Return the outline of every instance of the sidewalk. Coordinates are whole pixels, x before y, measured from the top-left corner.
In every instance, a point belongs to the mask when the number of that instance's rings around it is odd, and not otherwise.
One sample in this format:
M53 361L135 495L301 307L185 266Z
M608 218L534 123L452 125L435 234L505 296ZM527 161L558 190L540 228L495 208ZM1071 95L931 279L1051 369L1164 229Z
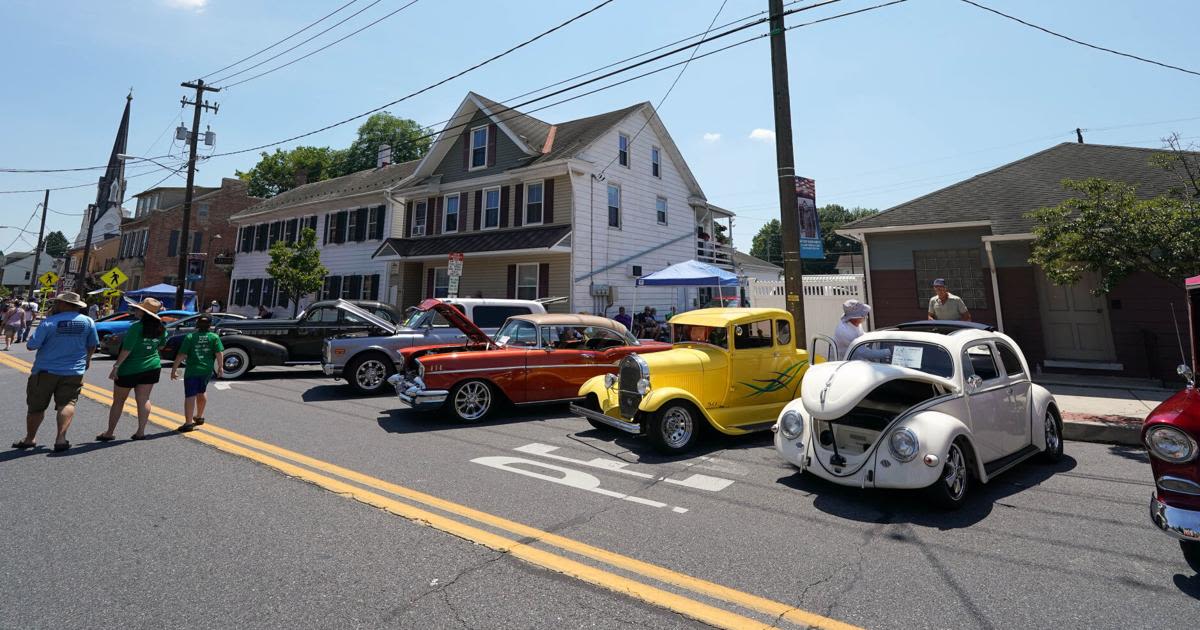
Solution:
M1047 383L1042 384L1053 393L1063 416L1064 439L1082 441L1140 445L1140 429L1145 417L1161 402L1173 395L1176 391L1156 388L1136 389L1116 387L1100 387Z

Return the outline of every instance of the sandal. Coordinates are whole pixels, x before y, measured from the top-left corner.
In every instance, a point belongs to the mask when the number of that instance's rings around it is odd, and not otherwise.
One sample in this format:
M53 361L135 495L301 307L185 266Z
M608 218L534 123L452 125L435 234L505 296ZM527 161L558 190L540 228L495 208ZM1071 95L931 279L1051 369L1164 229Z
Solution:
M185 423L176 428L176 431L183 433L190 432L194 430L197 424L198 423L193 422L191 423Z
M109 442L114 440L116 436L108 436L101 434L95 437L95 440L99 442Z
M202 417L195 417L194 420L194 424L198 426L198 425L202 425L205 423L205 419Z
M142 435L137 434L133 434L130 438L130 440L135 441L143 440L147 438L146 437L143 433Z
M59 453L67 450L72 446L68 440L63 442L54 444L53 448L53 452Z
M11 444L13 449L23 450L37 447L35 442L27 442L23 439Z

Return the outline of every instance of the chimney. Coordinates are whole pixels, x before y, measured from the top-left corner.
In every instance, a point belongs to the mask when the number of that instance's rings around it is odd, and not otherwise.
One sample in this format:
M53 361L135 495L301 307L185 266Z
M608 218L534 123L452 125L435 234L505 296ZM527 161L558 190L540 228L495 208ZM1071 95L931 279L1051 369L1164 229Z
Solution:
M1082 144L1084 143L1084 141L1081 128L1078 128L1074 131L1076 131L1077 137L1077 143Z
M298 187L302 186L308 183L308 174L306 170L298 167L294 174L294 178L295 186Z
M391 152L392 154L391 146L387 144L384 144L379 147L377 155L377 168L381 168L390 164L391 164Z

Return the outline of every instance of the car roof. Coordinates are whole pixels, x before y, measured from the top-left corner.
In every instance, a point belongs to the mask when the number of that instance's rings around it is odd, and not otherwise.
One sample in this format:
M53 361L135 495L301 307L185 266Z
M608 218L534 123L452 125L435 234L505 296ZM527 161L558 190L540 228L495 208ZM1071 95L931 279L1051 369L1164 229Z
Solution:
M986 329L970 328L963 328L949 334L916 330L905 330L901 328L886 328L864 334L855 340L855 345L865 342L883 340L898 340L927 343L941 346L955 354L960 353L962 349L976 342L998 339L1004 341L1014 348L1020 348L1010 337L1002 333Z
M760 320L766 317L788 318L788 312L782 309L768 308L711 308L695 310L677 314L671 318L670 324L697 325L715 327L724 327L730 324L737 324Z
M567 314L528 314L514 316L510 318L530 322L536 325L551 325L585 327L599 327L612 329L625 334L628 330L620 323L607 318L589 315Z

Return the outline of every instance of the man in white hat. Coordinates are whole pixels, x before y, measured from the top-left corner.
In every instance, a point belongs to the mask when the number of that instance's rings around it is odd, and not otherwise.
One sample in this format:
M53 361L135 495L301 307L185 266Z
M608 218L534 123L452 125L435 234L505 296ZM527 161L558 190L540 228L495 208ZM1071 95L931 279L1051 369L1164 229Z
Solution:
M90 365L92 355L99 343L94 321L78 311L87 306L75 292L65 292L56 296L52 313L38 326L27 344L28 348L37 352L27 384L27 432L23 440L13 443L13 448L25 449L34 447L37 432L44 418L44 413L53 398L57 411L57 433L53 451L62 452L70 447L66 434L75 414L75 405L81 392L84 372Z
M844 313L834 333L835 346L839 360L845 360L849 349L854 340L865 333L863 325L871 310L869 305L853 298L844 302L842 306Z
M213 314L220 312L220 303L216 300L212 300L210 305L207 310L208 313Z

